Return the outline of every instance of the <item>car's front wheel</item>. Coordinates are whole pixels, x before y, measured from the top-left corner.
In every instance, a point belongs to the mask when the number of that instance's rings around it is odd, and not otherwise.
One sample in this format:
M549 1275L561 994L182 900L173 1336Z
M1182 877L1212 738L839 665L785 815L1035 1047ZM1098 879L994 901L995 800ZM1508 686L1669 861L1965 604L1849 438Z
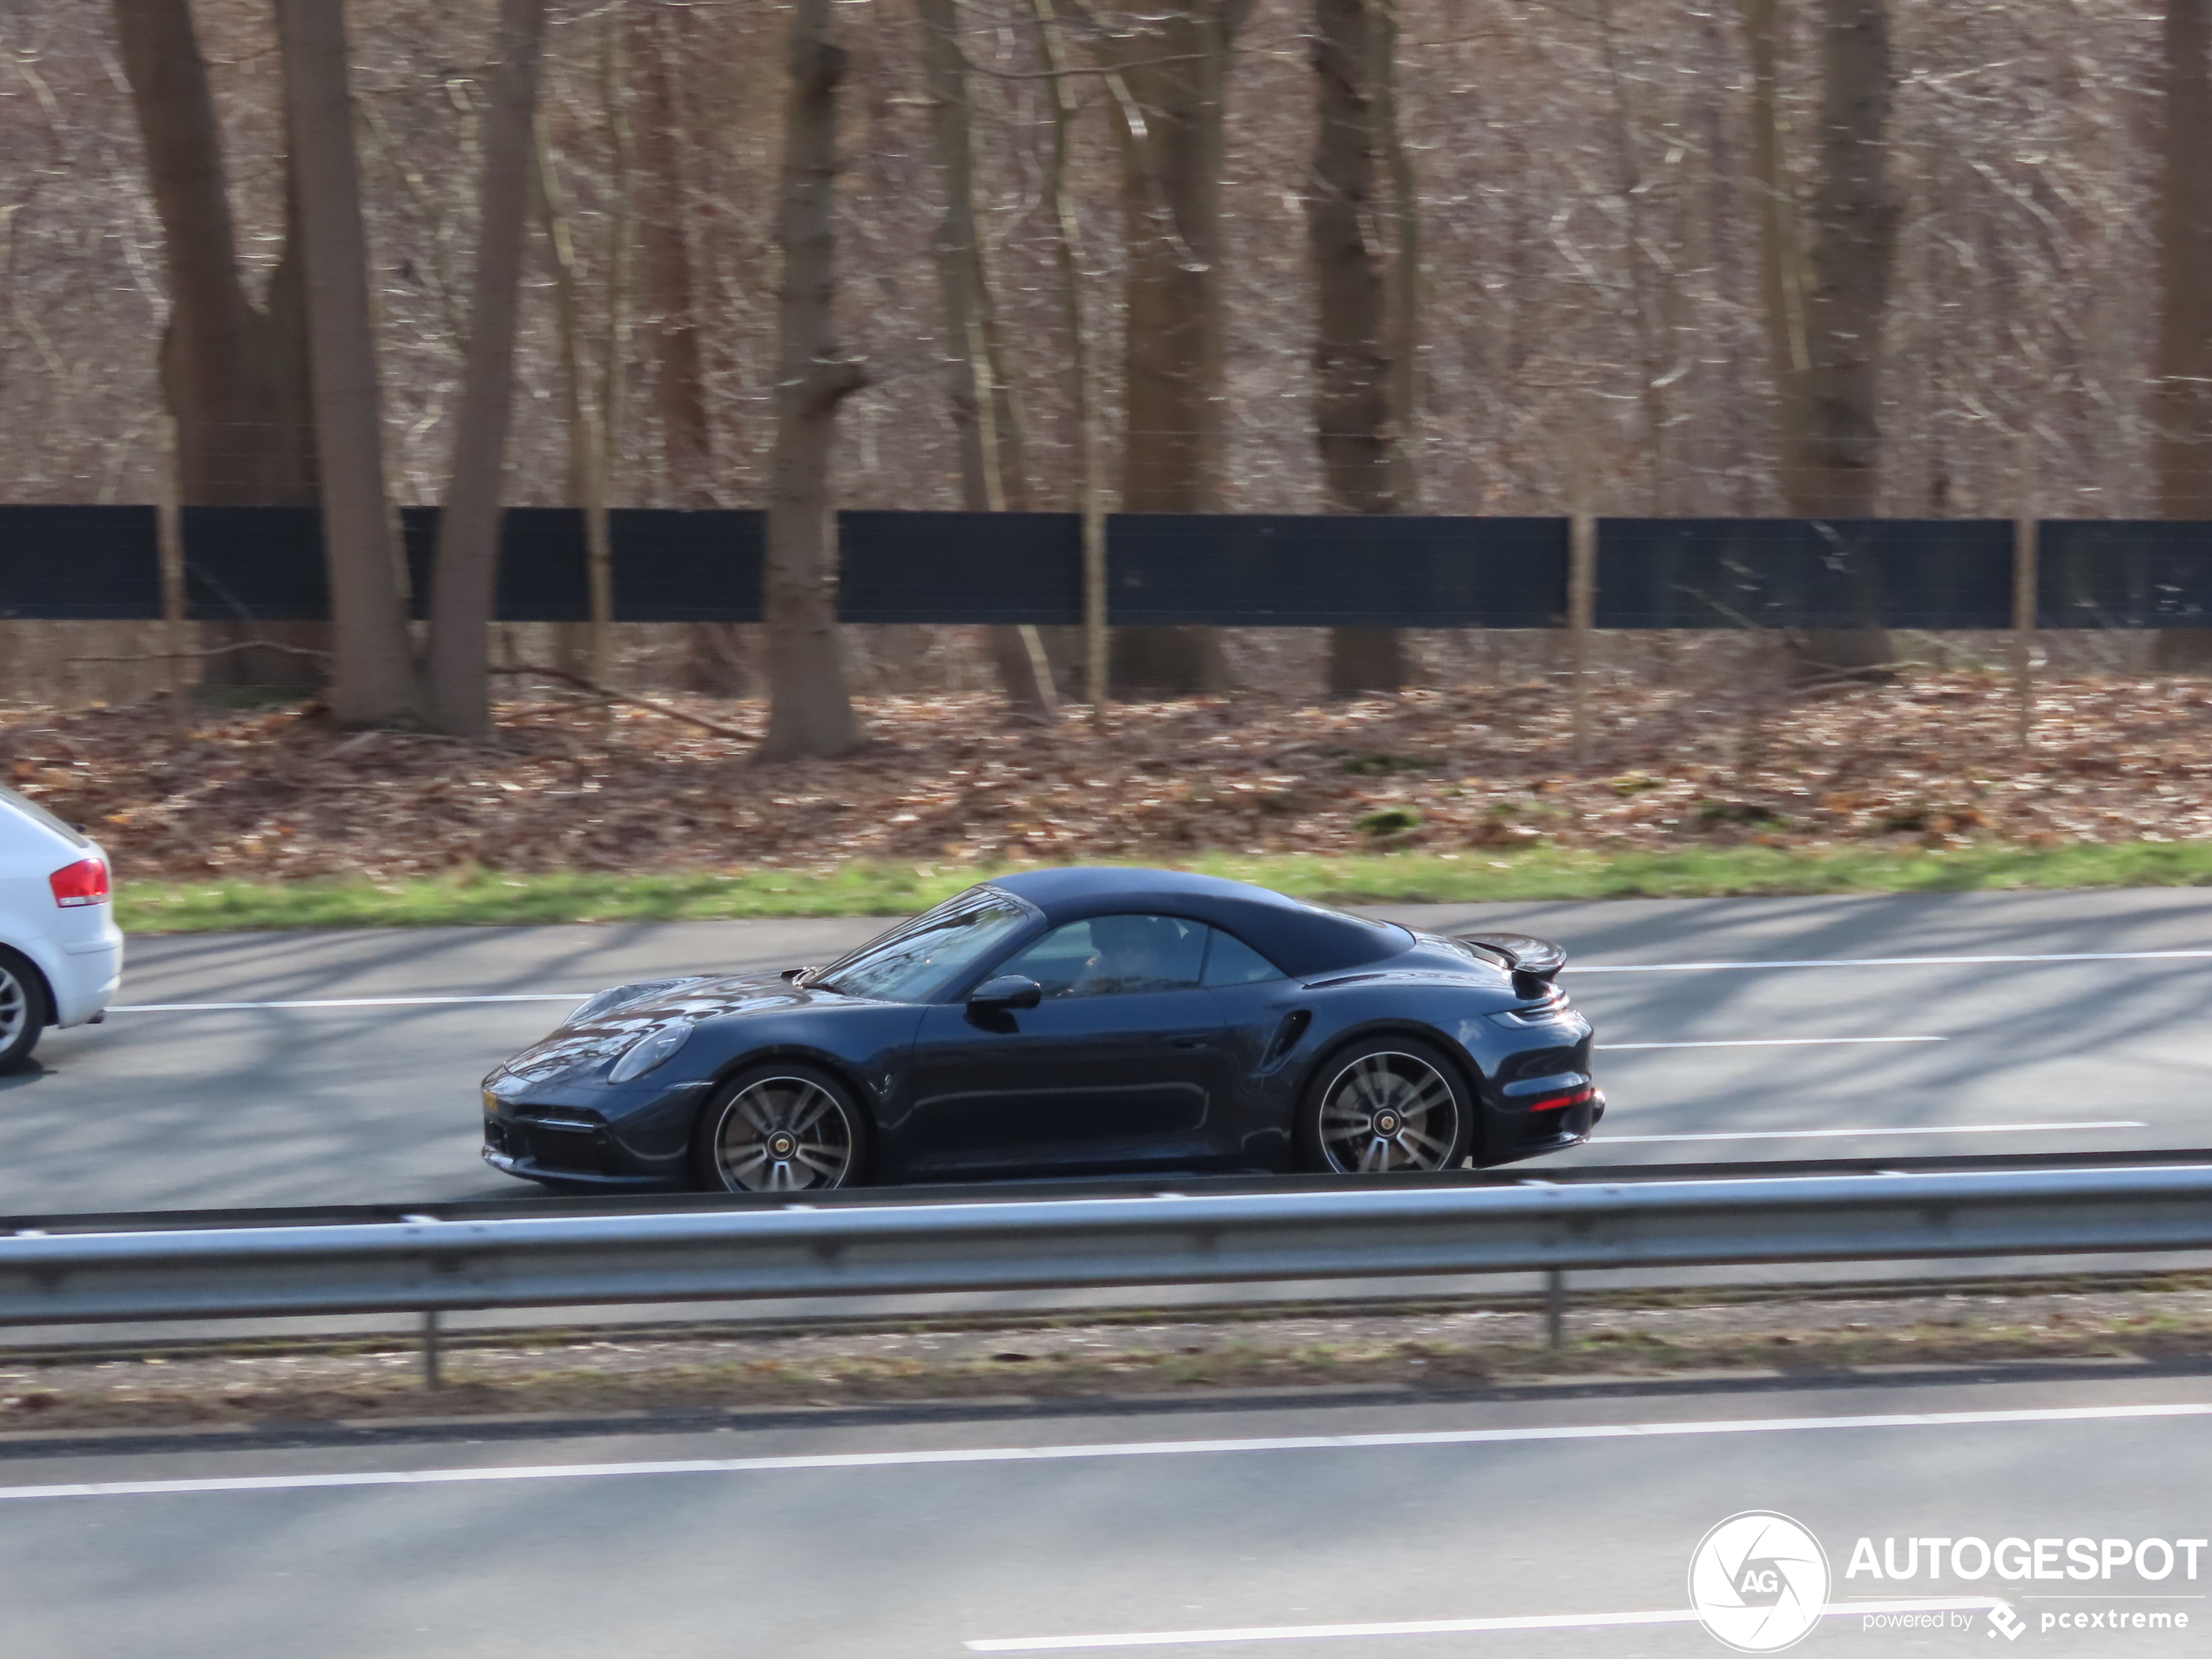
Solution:
M699 1119L692 1158L697 1184L708 1190L791 1191L856 1185L865 1168L867 1141L866 1117L846 1086L812 1067L771 1064L750 1069L727 1082L713 1096Z
M1473 1103L1455 1067L1432 1046L1413 1038L1389 1035L1369 1040L1332 1055L1318 1069L1301 1102L1297 1139L1302 1163L1311 1170L1346 1174L1391 1174L1435 1170L1456 1167L1467 1157L1473 1130Z

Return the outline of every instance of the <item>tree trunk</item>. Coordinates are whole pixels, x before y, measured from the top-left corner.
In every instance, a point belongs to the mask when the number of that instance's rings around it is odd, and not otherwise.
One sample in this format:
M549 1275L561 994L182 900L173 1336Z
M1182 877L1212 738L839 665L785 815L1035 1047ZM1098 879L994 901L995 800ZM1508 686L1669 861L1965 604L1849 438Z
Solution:
M548 255L555 314L556 350L561 367L560 395L565 450L562 503L584 512L590 548L595 521L604 518L597 492L599 447L596 409L587 390L575 241L558 176L557 159L540 121L536 127L535 201ZM591 678L589 643L590 622L555 624L555 667Z
M316 498L311 405L307 395L300 262L293 192L287 190L285 246L261 309L249 302L239 264L219 125L187 0L114 0L113 12L145 154L149 186L162 227L165 274L172 307L160 351L160 381L177 435L176 485L180 505L313 505ZM325 678L314 651L327 647L327 629L319 623L242 618L206 624L204 638L212 647L236 647L259 637L299 647L297 651L232 649L204 659L200 678L206 684L314 691Z
M1079 105L1069 75L1059 23L1050 0L1031 0L1032 10L1039 27L1053 100L1053 128L1042 194L1052 202L1055 216L1054 256L1069 346L1069 375L1082 540L1084 588L1083 671L1085 693L1094 726L1103 728L1107 697L1107 580L1103 485L1100 464L1103 445L1096 427L1096 398L1079 257L1080 223L1068 177L1070 132Z
M687 128L680 92L689 7L648 0L631 7L627 16L627 51L639 107L637 125L638 236L655 368L654 391L669 501L677 507L697 509L714 505L712 432L705 395L685 148ZM725 623L685 624L679 678L685 690L735 696L745 688L737 626Z
M1119 135L1127 243L1124 432L1122 508L1128 512L1210 513L1219 510L1224 442L1221 187L1226 82L1235 37L1251 0L1173 0L1107 44L1109 91ZM1229 677L1217 632L1188 628L1128 628L1115 631L1111 674L1117 692L1184 695L1223 689Z
M686 9L649 1L629 10L628 51L639 101L637 127L638 233L656 370L655 395L671 504L692 509L712 504L712 442L705 396L689 220L683 120L676 83L681 69L681 42L671 39Z
M866 738L848 695L836 621L834 529L828 477L829 452L839 405L866 382L861 363L840 353L834 338L833 191L837 169L836 93L846 71L846 53L831 39L832 0L794 0L789 34L786 151L779 229L784 264L779 300L780 344L768 516L765 614L771 705L768 731L758 754L762 759L835 756L858 747Z
M161 381L176 427L179 500L188 505L261 505L297 498L298 478L282 475L279 408L268 370L267 320L247 299L239 269L219 122L187 0L114 0L114 17L145 149L149 186L163 232L163 257L172 309L161 350Z
M2162 516L2181 520L2212 520L2212 5L2206 0L2168 0L2163 30L2163 105L2158 201L2160 314L2149 406L2154 462ZM2212 668L2212 629L2166 630L2155 636L2155 661L2159 668L2202 672Z
M297 185L287 155L284 240L264 297L266 361L274 417L273 462L275 475L285 482L273 504L314 506L320 500L315 474L314 422L303 246ZM254 691L306 696L319 692L327 683L332 629L327 618L292 618L202 624L202 642L208 646L239 644L250 640L264 640L277 649L239 649L204 659L199 671L202 686L230 686Z
M429 664L432 700L440 729L456 735L481 738L490 731L489 648L499 561L506 447L510 421L518 291L526 239L538 66L543 36L545 0L502 0L481 140L484 157L475 270L452 468L439 526L432 593Z
M971 115L958 0L917 0L925 92L929 105L932 158L944 192L944 212L931 240L944 314L943 359L961 460L963 508L970 512L1016 510L1028 506L1025 443L1005 365L974 212ZM1001 625L986 630L986 646L1011 711L1023 718L1049 720L1056 715L1056 701L1033 629Z
M1680 355L1676 341L1679 298L1673 262L1662 248L1668 237L1649 225L1646 198L1652 188L1643 172L1641 145L1611 0L1595 0L1595 19L1614 117L1618 185L1626 246L1625 259L1633 300L1631 310L1638 350L1638 402L1649 483L1649 509L1656 516L1673 516L1676 459L1671 441L1668 388L1673 382Z
M1811 248L1801 254L1789 232L1788 183L1776 128L1777 63L1774 0L1747 0L1746 13L1754 68L1755 165L1769 207L1761 240L1770 349L1777 358L1782 485L1787 510L1794 516L1824 519L1872 516L1877 506L1880 436L1877 398L1882 334L1894 259L1897 210L1887 173L1885 127L1893 84L1885 0L1823 0L1820 170L1811 202ZM1806 631L1791 640L1792 674L1800 678L1872 673L1892 658L1888 633L1878 625L1882 596L1874 571L1860 570L1853 597L1862 626Z
M1328 511L1357 515L1396 514L1406 506L1399 496L1402 428L1393 402L1394 366L1387 336L1387 295L1383 273L1370 237L1377 221L1374 159L1387 148L1380 129L1378 80L1383 71L1382 45L1389 37L1376 0L1315 0L1310 48L1316 79L1318 116L1313 170L1304 206L1318 304L1314 415ZM1388 629L1339 628L1332 631L1328 689L1335 696L1401 689L1406 670L1397 635Z
M381 399L373 332L358 162L354 139L347 40L341 0L277 0L287 118L300 203L318 456L333 623L332 712L340 724L363 726L413 723L422 715L422 696L408 634L383 469Z

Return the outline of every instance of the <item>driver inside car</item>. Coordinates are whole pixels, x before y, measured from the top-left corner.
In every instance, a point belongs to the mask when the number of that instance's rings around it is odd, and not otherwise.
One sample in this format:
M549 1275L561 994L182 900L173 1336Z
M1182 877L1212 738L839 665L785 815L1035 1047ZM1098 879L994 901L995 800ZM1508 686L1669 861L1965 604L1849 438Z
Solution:
M1093 919L1089 926L1094 950L1066 994L1074 997L1185 988L1197 983L1195 940L1185 937L1197 933L1163 916L1110 915Z

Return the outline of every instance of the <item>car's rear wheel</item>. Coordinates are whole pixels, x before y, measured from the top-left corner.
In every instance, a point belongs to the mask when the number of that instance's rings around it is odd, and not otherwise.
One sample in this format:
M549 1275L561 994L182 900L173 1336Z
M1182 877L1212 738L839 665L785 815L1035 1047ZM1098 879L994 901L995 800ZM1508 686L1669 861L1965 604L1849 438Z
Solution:
M1467 1156L1474 1120L1473 1103L1455 1067L1430 1044L1393 1035L1363 1042L1329 1057L1317 1071L1301 1103L1297 1143L1306 1168L1323 1172L1381 1175L1429 1171L1457 1167Z
M809 1066L765 1065L738 1074L717 1092L701 1116L694 1143L694 1170L699 1185L711 1191L793 1191L856 1185L865 1167L867 1142L866 1118L848 1089L835 1079Z
M24 958L13 951L0 949L0 1072L13 1071L28 1062L42 1033L47 1018L44 982Z

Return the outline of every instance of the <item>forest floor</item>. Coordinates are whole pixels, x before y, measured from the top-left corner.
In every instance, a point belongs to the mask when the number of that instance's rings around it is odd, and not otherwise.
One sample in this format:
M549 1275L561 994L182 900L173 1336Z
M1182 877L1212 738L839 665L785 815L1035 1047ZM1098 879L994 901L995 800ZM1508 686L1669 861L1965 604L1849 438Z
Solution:
M2031 745L2020 748L2010 685L1988 674L1924 672L1894 684L1792 699L1769 687L1612 685L1593 695L1585 759L1575 762L1568 697L1541 681L1318 705L1262 694L1116 706L1103 732L1076 716L1055 727L1012 725L988 696L869 700L870 745L846 759L758 765L749 758L765 715L759 704L659 697L652 707L595 705L556 694L502 705L495 738L481 744L396 732L340 732L300 706L230 711L166 698L128 707L0 710L0 779L98 838L115 860L125 924L143 929L908 911L991 870L1029 863L1147 862L1216 869L1318 898L1420 900L2212 883L2212 685L2184 679L2050 678L2039 685Z

